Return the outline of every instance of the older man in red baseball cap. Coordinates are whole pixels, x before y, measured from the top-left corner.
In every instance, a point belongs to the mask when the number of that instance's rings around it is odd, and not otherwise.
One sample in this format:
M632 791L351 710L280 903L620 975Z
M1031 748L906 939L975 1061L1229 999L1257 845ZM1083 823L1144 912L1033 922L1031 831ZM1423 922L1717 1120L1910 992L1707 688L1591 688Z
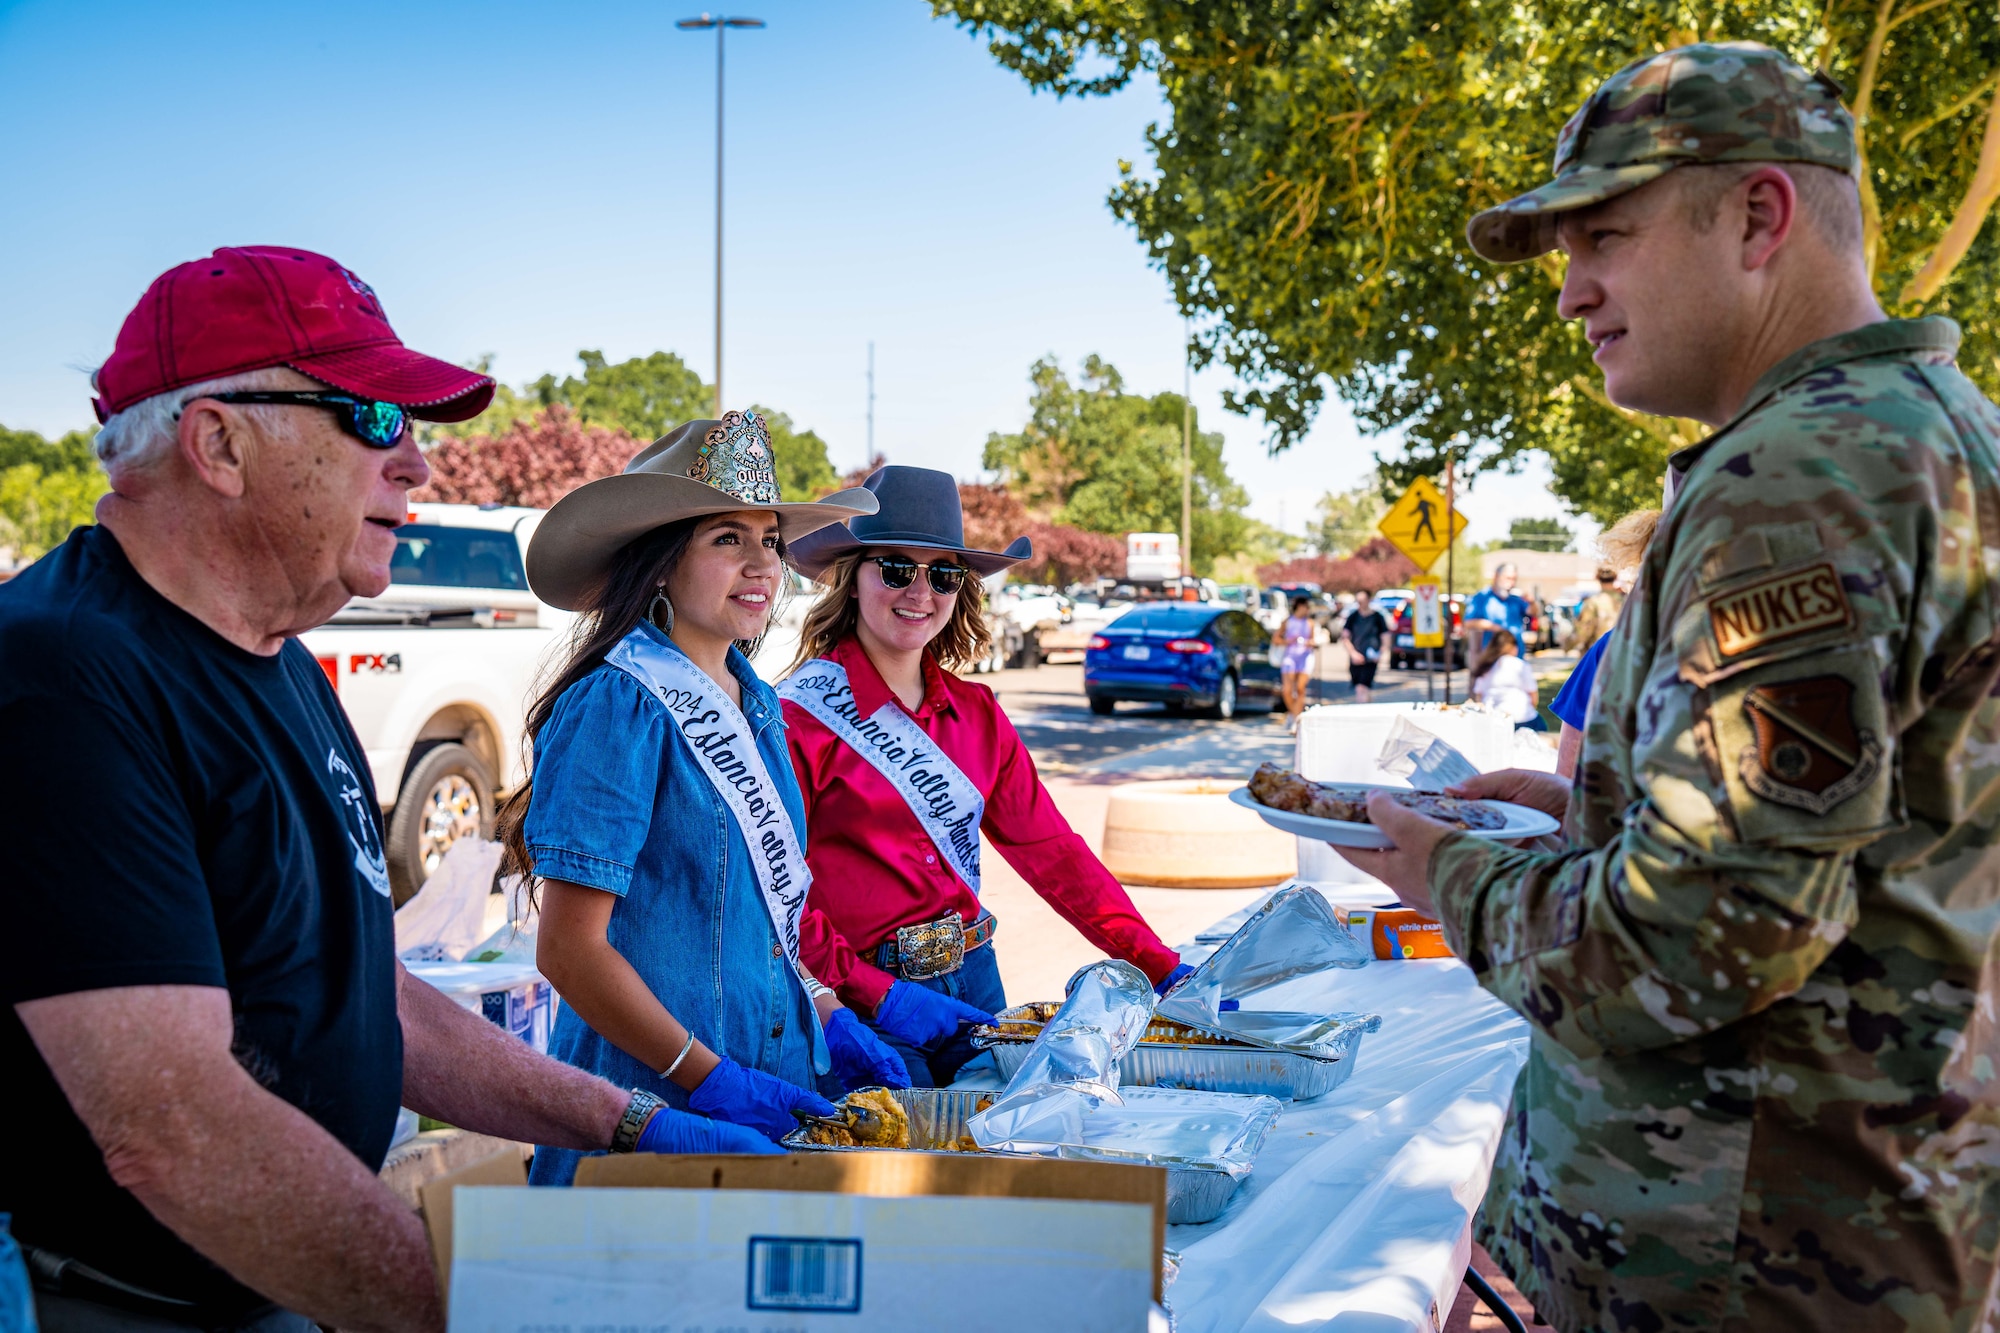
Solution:
M380 821L365 757L318 665L294 638L358 595L384 590L408 491L428 477L409 422L471 418L491 399L491 379L403 347L368 284L328 257L285 247L240 247L171 269L146 291L96 378L100 454L112 482L98 518L0 592L0 806L10 861L0 881L0 1005L0 1199L31 1262L43 1332L193 1328L308 1333L312 1322L354 1330L436 1330L443 1324L425 1240L415 1217L376 1179L400 1104L473 1130L586 1150L771 1151L762 1135L673 1110L547 1058L407 975L396 959Z

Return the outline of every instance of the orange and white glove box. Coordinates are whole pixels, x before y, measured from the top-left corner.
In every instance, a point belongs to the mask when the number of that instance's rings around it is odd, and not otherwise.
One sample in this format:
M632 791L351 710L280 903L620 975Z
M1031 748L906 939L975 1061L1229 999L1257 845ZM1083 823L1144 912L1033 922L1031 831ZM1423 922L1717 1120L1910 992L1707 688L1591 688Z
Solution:
M1348 909L1338 913L1345 925L1358 936L1365 936L1371 943L1374 957L1385 960L1444 958L1453 957L1439 921L1412 910L1399 909Z

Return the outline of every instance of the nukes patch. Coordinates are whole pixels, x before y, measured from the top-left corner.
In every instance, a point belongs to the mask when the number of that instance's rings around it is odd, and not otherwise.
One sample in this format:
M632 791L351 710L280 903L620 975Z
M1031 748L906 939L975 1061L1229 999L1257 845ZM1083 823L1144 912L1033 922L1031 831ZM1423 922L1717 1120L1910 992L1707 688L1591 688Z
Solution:
M1719 654L1726 659L1785 639L1850 623L1853 617L1836 568L1827 562L1766 579L1710 598L1708 614Z

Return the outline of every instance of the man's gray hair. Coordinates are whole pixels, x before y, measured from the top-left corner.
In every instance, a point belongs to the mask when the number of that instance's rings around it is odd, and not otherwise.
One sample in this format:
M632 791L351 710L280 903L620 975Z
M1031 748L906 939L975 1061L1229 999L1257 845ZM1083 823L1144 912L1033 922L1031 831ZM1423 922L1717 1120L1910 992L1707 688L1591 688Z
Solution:
M114 482L119 475L154 468L176 448L181 405L193 398L237 391L287 387L282 368L266 368L184 386L142 400L113 415L101 427L94 439L95 453ZM275 419L264 423L275 427Z
M1513 575L1518 578L1518 568L1514 562L1504 562L1496 566L1494 573L1495 578L1505 575Z

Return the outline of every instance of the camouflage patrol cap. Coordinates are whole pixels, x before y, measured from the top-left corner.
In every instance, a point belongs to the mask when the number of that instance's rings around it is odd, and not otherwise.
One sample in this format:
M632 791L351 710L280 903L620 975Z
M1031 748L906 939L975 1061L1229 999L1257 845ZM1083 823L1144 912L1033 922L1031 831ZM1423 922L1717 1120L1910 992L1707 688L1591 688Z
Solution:
M1553 182L1476 215L1466 228L1469 245L1483 258L1502 263L1528 260L1556 247L1556 220L1562 212L1597 204L1651 181L1680 165L1727 162L1802 162L1830 167L1857 176L1859 169L1853 118L1840 103L1841 89L1827 74L1808 72L1776 50L1755 42L1686 45L1634 62L1603 83L1564 126L1557 140Z

